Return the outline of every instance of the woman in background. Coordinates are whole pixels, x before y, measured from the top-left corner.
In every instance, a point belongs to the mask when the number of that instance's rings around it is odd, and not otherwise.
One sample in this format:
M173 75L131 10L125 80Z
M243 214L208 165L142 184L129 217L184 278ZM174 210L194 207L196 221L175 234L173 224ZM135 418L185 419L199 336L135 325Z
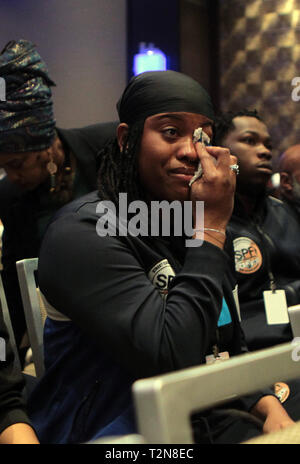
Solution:
M99 124L78 129L60 129L56 127L53 110L51 87L55 85L49 76L47 66L32 43L26 40L10 41L0 55L0 76L6 80L6 101L0 101L0 168L4 169L7 175L0 182L0 218L4 226L2 256L2 277L17 345L19 347L26 328L24 314L16 271L16 261L38 256L41 241L51 217L62 205L95 189L97 174L97 153L109 138L115 135L116 123Z

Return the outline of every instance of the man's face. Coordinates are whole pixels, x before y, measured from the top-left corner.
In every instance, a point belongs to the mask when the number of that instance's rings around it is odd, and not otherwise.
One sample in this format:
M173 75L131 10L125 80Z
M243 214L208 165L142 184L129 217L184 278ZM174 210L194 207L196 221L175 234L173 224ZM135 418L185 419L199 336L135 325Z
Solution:
M272 158L271 149L272 149L270 136L267 128L265 124L254 117L244 116L240 116L233 119L235 129L230 131L224 139L222 145L230 149L231 154L237 156L240 170L240 174L237 178L237 190L241 192L249 193L253 194L258 193L264 190L272 173Z
M20 153L0 153L0 168L4 169L9 180L17 185L26 191L35 189L46 180L49 175L46 169L44 160L42 161L44 151L38 151L40 152Z
M193 141L193 133L198 127L202 127L209 137L212 138L212 121L204 116L192 113L179 112L175 113L168 113L158 114L147 118L145 122L141 143L139 158L139 170L141 182L151 200L184 201L189 200L190 190L189 183L193 176L198 166L198 158Z

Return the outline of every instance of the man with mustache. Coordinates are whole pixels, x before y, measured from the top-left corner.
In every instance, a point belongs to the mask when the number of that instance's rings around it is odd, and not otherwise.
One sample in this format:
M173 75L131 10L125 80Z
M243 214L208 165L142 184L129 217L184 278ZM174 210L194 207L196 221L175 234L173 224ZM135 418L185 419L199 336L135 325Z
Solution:
M256 111L241 111L234 113L228 113L219 118L216 127L214 144L229 148L232 155L237 156L240 171L237 182L234 211L227 230L232 235L235 258L236 273L239 289L239 298L242 324L249 349L254 350L286 342L294 338L289 321L287 307L300 304L300 246L299 242L300 226L298 221L283 202L267 195L267 185L272 173L272 146L268 129Z

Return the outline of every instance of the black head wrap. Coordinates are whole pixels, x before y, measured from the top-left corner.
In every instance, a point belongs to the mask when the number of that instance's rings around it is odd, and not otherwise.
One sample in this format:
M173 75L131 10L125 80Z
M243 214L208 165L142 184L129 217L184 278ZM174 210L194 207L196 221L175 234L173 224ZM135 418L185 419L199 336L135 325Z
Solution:
M42 150L50 146L55 136L55 123L53 112L52 94L50 87L56 84L48 77L48 71L45 63L40 56L35 47L31 42L23 40L9 42L0 55L0 75L5 81L6 92L5 101L0 101L0 152L25 152Z
M131 124L140 120L144 120L148 117L156 114L168 112L189 112L203 115L214 121L214 113L212 103L208 94L202 86L196 81L187 75L173 71L155 71L139 74L131 79L117 105L120 122Z

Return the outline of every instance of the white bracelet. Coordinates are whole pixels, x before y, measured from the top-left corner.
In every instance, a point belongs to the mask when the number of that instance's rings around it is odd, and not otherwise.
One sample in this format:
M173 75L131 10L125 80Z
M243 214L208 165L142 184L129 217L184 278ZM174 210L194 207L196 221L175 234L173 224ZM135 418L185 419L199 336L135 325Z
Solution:
M226 233L223 231L217 229L209 228L204 228L202 229L195 229L195 232L200 231L211 231L219 233L226 237Z

